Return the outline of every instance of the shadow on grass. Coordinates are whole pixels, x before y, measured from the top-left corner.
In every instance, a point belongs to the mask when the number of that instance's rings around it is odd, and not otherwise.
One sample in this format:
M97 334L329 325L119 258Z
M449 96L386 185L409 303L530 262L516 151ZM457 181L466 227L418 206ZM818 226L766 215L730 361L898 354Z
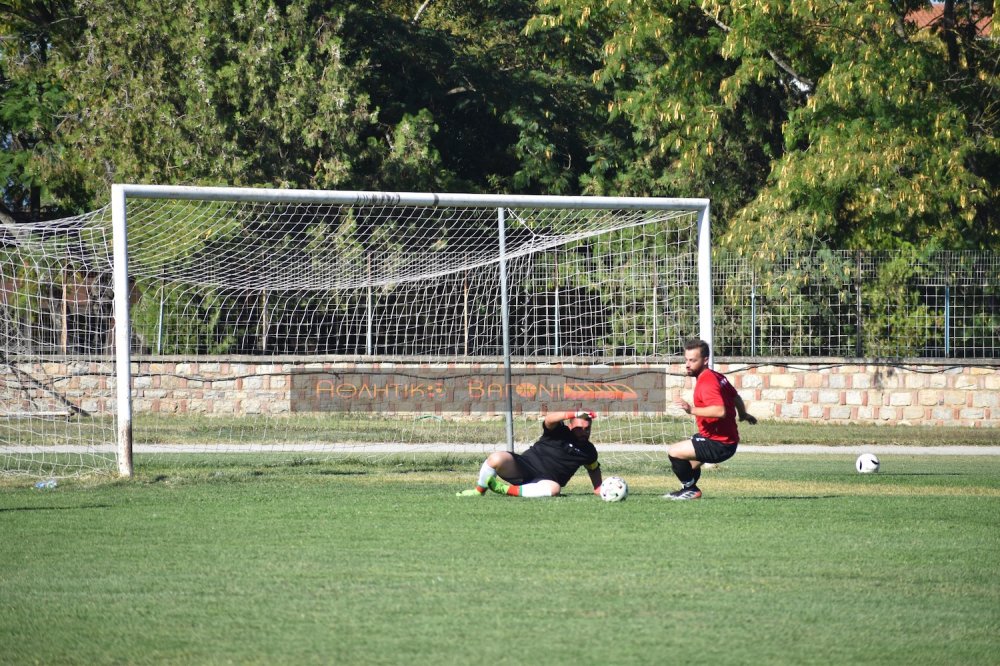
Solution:
M880 472L877 476L882 477L926 477L947 476L952 477L963 476L967 476L967 473L957 472L907 472L903 473L885 472Z
M366 476L370 475L370 472L362 470L331 470L319 470L315 473L321 476Z
M696 500L668 500L663 493L657 492L630 492L628 497L639 497L662 498L664 502L677 503L697 503L706 501L743 500L813 500L842 498L848 495L843 495L785 496L752 495L742 496L728 496L712 495L704 496Z
M734 499L753 500L765 500L769 501L776 500L811 500L834 499L842 499L846 497L851 497L851 495L811 495L807 496L797 495L751 495L747 496L740 496ZM726 499L728 498L716 497L708 499Z
M16 507L0 508L0 513L10 512L31 511L55 511L70 510L93 509L99 509L112 508L114 505L106 504L93 504L91 505L61 506L39 507Z

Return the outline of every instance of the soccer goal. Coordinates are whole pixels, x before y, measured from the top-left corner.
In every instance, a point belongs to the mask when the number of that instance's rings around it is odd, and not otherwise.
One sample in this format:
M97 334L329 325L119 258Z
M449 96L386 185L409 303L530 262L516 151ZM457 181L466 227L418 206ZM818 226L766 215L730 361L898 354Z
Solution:
M115 185L110 206L88 215L46 223L3 227L0 284L4 368L0 388L0 457L2 473L57 476L98 472L132 475L135 460L203 460L211 454L294 460L349 454L362 457L516 449L535 441L547 410L586 408L600 413L592 436L599 448L653 453L657 445L680 439L691 425L670 412L669 403L684 384L681 347L689 336L712 340L709 202L702 199L567 197L325 191Z

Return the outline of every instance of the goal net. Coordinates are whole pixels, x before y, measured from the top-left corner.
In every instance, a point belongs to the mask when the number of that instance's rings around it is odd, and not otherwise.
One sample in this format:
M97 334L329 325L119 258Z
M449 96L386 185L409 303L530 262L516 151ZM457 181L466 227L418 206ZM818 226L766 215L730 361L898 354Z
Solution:
M81 217L44 223L0 226L0 474L19 474L32 476L78 474L116 469L116 438L114 397L108 390L113 381L113 366L106 362L115 342L108 324L112 320L111 229L105 210Z
M292 461L347 454L359 457L467 453L523 448L537 439L545 412L584 408L599 412L592 436L600 451L647 455L684 436L691 425L668 407L684 383L680 350L686 337L711 338L711 291L708 285L708 206L705 200L374 193L116 185L111 206L80 218L5 228L2 264L3 377L0 381L0 455L4 473L56 476L101 471L130 474L132 461L203 461L212 454Z

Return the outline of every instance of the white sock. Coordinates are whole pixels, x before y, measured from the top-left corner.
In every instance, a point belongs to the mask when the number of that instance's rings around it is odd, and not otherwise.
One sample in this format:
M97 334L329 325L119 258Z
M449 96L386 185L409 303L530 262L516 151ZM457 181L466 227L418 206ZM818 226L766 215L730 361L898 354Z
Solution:
M480 470L477 484L479 487L486 488L490 478L496 476L497 473L495 469L491 467L488 463L484 462Z
M531 498L532 497L552 497L551 486L547 483L539 482L520 485L520 493L521 497Z

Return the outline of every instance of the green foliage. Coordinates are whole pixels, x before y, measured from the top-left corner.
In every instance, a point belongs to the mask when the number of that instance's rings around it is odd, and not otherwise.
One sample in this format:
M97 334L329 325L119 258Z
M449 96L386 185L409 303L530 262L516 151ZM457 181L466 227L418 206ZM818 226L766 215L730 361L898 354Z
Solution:
M924 3L869 0L848 6L829 0L776 0L643 3L577 0L501 0L355 3L331 9L313 0L193 3L132 1L124 7L99 1L16 3L6 23L0 119L12 148L0 161L7 200L25 201L32 188L44 188L50 200L69 208L104 199L110 181L407 189L709 196L725 242L742 252L784 252L818 242L834 247L885 249L930 241L952 249L983 249L997 246L997 116L989 102L997 89L996 41L975 38L975 21L991 8L985 3L945 4L949 16L933 30L918 30L905 16Z
M626 145L605 139L593 155L587 187L594 192L689 193L711 197L719 251L751 256L760 298L801 314L793 327L779 310L761 311L760 321L750 322L745 305L722 310L719 339L732 340L751 324L762 331L757 353L777 348L795 354L814 350L860 296L844 291L838 269L824 258L829 248L900 251L899 270L886 272L860 295L866 305L854 345L868 353L890 353L874 340L891 341L893 355L921 353L935 332L925 324L939 315L918 304L919 269L905 258L943 250L1000 249L1000 148L996 137L997 42L976 37L976 17L992 12L992 3L969 3L963 11L946 2L944 12L953 12L931 30L920 30L905 17L926 3L869 1L849 4L825 0L775 0L643 3L625 1L543 0L530 28L540 31L603 25L602 67L593 74L595 83L615 95L610 118L630 124L633 141ZM631 161L617 169L600 151L606 147L618 156L631 153ZM732 304L743 285L727 285Z
M778 252L822 241L835 247L884 249L929 244L955 250L997 247L997 172L975 156L984 151L996 155L996 117L972 111L970 95L979 107L997 86L996 71L984 76L946 61L939 40L902 23L902 15L884 2L857 3L846 16L821 3L807 3L800 14L810 34L817 35L812 51L824 64L813 95L791 112L784 132L785 154L774 163L766 188L738 217L729 241L750 248L762 246L762 230L770 237L768 250ZM971 49L996 49L988 40L976 40ZM832 18L839 30L823 29Z
M97 0L83 5L89 22L78 52L88 56L61 63L59 78L69 93L67 138L73 157L81 163L112 165L110 171L90 169L92 191L102 192L109 181L294 185L331 188L348 181L359 129L367 123L366 97L355 90L356 70L343 64L339 18L320 11L319 3L299 2L281 8L266 0L237 3L132 2L127 9Z
M591 187L601 191L687 192L710 197L727 244L744 252L782 253L823 243L835 248L890 248L931 241L952 249L996 248L998 244L997 116L989 102L997 87L996 40L976 39L969 29L975 15L956 13L954 27L942 22L937 32L919 31L904 18L923 3L864 2L847 5L829 0L633 3L624 1L542 0L543 12L529 27L539 30L598 25L608 29L594 82L613 91L612 118L625 118L633 129L633 161L623 170L610 169L608 159L594 156ZM960 33L958 52L946 50Z
M56 79L53 63L61 49L79 37L80 22L75 18L71 2L29 0L5 3L0 9L0 150L0 204L17 218L34 220L61 216L77 208L92 205L81 187L81 176L63 161L63 144L59 131L62 110L66 101L65 91Z
M434 122L431 113L425 109L420 109L416 115L405 114L392 129L392 134L383 159L380 174L384 187L393 184L415 191L437 191L449 182L449 177L441 162L441 157L433 142L439 128ZM369 137L368 144L375 153L381 149L381 141L374 137Z
M597 86L612 95L608 110L611 122L629 127L622 140L605 137L593 155L587 187L596 192L675 196L685 193L712 198L717 218L725 221L758 190L775 149L776 135L784 118L784 98L770 90L777 82L757 79L740 87L732 85L725 96L721 95L731 76L750 76L737 71L738 63L726 59L720 52L726 39L695 2L649 3L609 2L598 5L578 0L553 0L540 3L548 13L536 19L530 26L543 30L555 25L606 26L607 34L600 48L601 66L592 75Z
M180 291L173 289L164 289L162 285L142 285L144 296L131 310L134 332L141 345L140 350L147 353L178 354L223 354L232 352L237 332L231 328L227 330L220 330L220 325L225 313L232 309L231 298L219 290L210 288L200 288L195 291Z
M379 167L380 152L373 150L359 181L367 188L397 190L409 188L562 193L577 193L579 175L586 170L588 146L601 132L603 113L588 80L593 67L592 52L578 50L554 34L524 34L524 25L533 10L533 3L522 0L446 0L427 4L417 21L395 2L352 6L345 18L350 50L371 64L364 85L378 114L373 148L380 146L401 119L427 113L437 128L432 141L445 171L430 183L386 177Z
M751 256L757 273L788 305L809 311L811 323L776 336L776 347L808 348L838 312L811 305L816 289L839 290L824 268L826 250L889 250L922 257L932 250L1000 250L1000 148L997 137L998 42L976 33L981 18L992 14L993 2L945 2L941 20L925 29L907 19L927 3L915 0L670 0L655 3L626 0L460 0L323 3L316 0L160 1L28 0L5 3L0 19L0 180L3 207L18 220L62 215L103 205L111 182L188 183L316 188L709 197L720 252ZM902 348L921 348L920 321L940 316L914 304L916 269L902 261L893 283L872 287L866 342L876 329L900 334ZM616 344L640 349L651 315L638 312L633 319L609 322ZM165 240L196 238L203 231L176 219L159 232ZM817 255L816 275L781 265L784 256ZM164 265L193 255L199 244L187 243L159 259ZM372 231L362 222L355 241L365 251ZM210 233L224 238L239 221L234 218ZM746 328L734 310L723 326Z

